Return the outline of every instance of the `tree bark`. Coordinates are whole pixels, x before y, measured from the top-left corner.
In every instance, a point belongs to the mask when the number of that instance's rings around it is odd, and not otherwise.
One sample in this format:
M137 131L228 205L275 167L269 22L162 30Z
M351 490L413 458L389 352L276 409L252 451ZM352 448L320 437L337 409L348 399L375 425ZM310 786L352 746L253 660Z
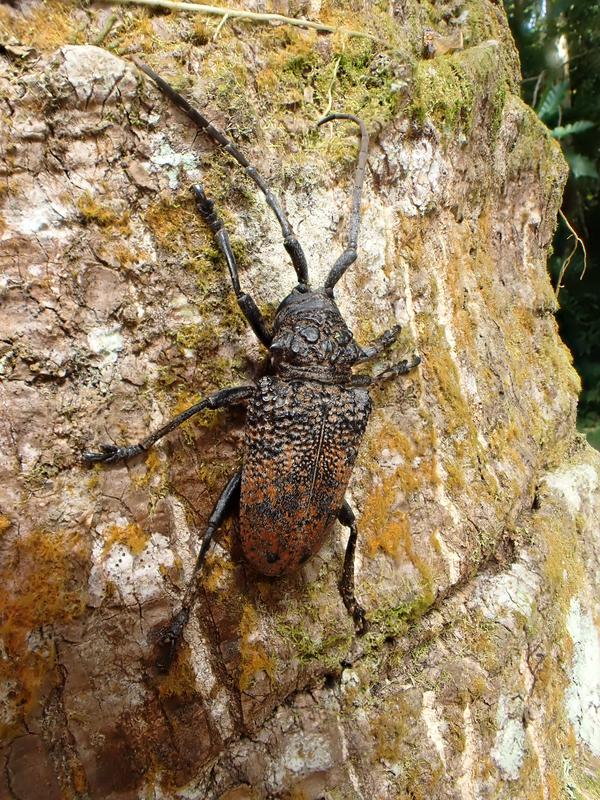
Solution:
M0 797L24 800L64 798L210 798L445 799L595 797L600 749L600 645L598 635L599 457L574 430L578 379L554 323L556 303L545 266L567 170L558 145L518 95L518 61L502 9L492 1L427 4L406 0L393 4L363 3L279 5L273 10L371 32L374 40L230 21L221 28L197 16L37 2L2 12L3 50L2 327L0 713L3 746ZM389 358L421 354L420 369L373 392L375 407L348 493L359 524L356 589L370 621L369 633L357 638L337 590L347 532L338 525L327 543L294 577L269 582L252 573L240 556L235 523L227 525L209 554L200 596L175 663L165 676L155 668L155 634L178 607L210 510L225 482L242 463L243 414L209 411L127 465L85 467L80 453L104 442L134 443L209 391L255 380L265 354L245 326L209 230L195 211L189 184L201 181L227 223L241 267L241 282L269 315L296 282L277 226L254 186L125 57L135 51L231 136L281 197L307 254L312 285L319 285L344 247L357 142L355 128L339 121L317 132L313 125L327 109L362 115L372 133L357 260L336 289L340 308L361 344L400 322L404 333Z

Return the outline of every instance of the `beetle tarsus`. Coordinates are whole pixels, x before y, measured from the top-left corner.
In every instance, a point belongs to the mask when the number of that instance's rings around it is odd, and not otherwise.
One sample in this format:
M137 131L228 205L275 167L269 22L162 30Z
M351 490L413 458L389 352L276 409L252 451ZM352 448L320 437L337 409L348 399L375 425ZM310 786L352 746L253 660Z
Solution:
M364 608L360 605L356 605L356 607L352 613L352 616L354 621L356 634L359 636L363 636L367 632L369 627Z
M122 460L126 460L145 451L143 445L139 444L124 447L108 444L101 444L101 452L84 452L82 455L83 460L89 463L97 463L99 462L111 464Z
M159 632L157 647L160 653L156 661L158 669L162 672L168 671L175 658L177 650L182 638L184 628L189 618L189 608L183 607L172 619L171 622Z
M418 356L414 356L410 362L406 359L394 365L388 367L381 372L373 376L371 380L375 383L397 376L406 374L418 366L421 362L421 358Z

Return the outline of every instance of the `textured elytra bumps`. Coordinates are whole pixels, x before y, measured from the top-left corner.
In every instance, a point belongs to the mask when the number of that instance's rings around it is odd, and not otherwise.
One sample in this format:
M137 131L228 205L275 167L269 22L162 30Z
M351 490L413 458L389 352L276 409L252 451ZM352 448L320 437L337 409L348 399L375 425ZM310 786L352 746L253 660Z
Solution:
M394 10L343 8L339 11L393 39L402 55L390 64L374 45L276 29L224 27L216 41L201 40L192 19L130 12L107 45L141 45L153 66L211 109L279 189L311 261L311 275L323 277L343 242L354 139L341 131L313 140L310 127L324 109L337 57L342 57L331 91L336 109L365 113L377 137L371 148L358 261L337 291L343 313L361 342L399 321L407 334L396 355L417 349L424 359L418 375L379 392L350 489L360 529L357 593L373 620L370 635L356 643L336 588L343 552L340 532L293 578L258 583L241 559L232 526L209 557L204 596L186 634L187 645L170 675L160 679L153 670L149 634L175 607L197 551L197 536L222 485L239 465L241 416L206 416L141 462L102 471L82 469L77 454L91 440L135 441L199 394L255 377L244 354L260 355L236 314L224 270L188 196L187 185L200 178L218 193L245 267L243 279L263 304L277 302L293 284L293 274L269 217L237 173L121 59L99 48L42 40L58 30L83 45L104 26L109 11L51 8L45 27L13 23L18 37L34 36L41 57L2 56L2 89L11 102L2 121L6 191L2 197L2 516L1 717L3 748L2 795L21 798L51 797L336 798L556 798L594 794L598 679L586 666L598 663L597 598L598 461L574 435L576 381L552 318L554 302L544 267L565 171L558 149L516 96L515 57L497 5L466 3L467 51L420 62L421 27L449 27L443 13L408 2ZM172 52L189 42L181 62Z

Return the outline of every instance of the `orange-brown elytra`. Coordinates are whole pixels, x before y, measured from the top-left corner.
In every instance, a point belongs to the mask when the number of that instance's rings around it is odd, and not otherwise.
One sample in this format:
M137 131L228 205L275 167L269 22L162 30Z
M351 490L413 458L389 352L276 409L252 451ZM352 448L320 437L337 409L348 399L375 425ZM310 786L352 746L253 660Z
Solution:
M340 584L341 597L360 634L366 630L365 610L356 602L354 590L354 555L358 530L354 515L344 496L372 406L367 386L395 375L405 374L419 363L418 357L395 364L376 375L353 374L353 367L381 353L395 341L401 329L397 325L364 349L356 343L334 300L334 287L349 266L356 260L361 196L368 149L368 135L363 121L348 114L330 114L317 124L343 118L360 125L361 143L352 196L352 206L346 247L331 268L322 288L310 288L306 257L281 204L261 176L229 139L145 64L135 62L208 137L232 156L260 189L281 226L283 243L298 277L298 285L279 305L271 331L252 297L242 291L235 258L224 224L200 184L193 187L199 213L206 221L225 260L240 309L258 338L270 350L270 374L250 385L221 390L200 401L137 444L127 446L101 445L101 452L85 452L82 457L88 462L113 462L137 456L198 411L244 404L247 408L243 467L228 482L211 513L192 576L177 612L161 634L161 666L168 667L195 600L198 574L215 532L229 513L239 508L241 546L246 559L261 575L278 576L292 572L319 550L336 519L350 529Z

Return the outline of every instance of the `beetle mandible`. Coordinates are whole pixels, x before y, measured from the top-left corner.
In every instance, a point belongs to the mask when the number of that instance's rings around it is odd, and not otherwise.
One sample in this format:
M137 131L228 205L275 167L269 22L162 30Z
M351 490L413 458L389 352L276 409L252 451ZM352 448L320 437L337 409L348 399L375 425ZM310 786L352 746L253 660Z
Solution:
M365 612L354 596L354 558L357 536L355 515L344 497L372 405L367 387L392 376L405 374L421 363L418 355L391 366L375 375L353 374L352 368L384 352L398 337L400 325L387 331L369 346L359 347L333 299L335 285L357 257L361 197L368 150L368 134L364 122L353 115L333 113L318 121L318 126L333 120L349 120L360 126L361 142L352 195L352 205L346 246L329 271L323 287L310 288L306 257L282 206L258 172L230 140L149 67L136 59L136 65L156 83L160 90L212 140L233 157L263 193L282 230L284 243L299 283L278 307L271 331L253 298L241 289L236 261L224 224L200 184L193 186L197 209L214 234L215 241L226 262L239 307L255 334L270 353L270 373L252 385L223 389L198 402L137 444L127 446L101 445L101 452L84 452L84 461L113 463L145 452L158 440L201 410L225 408L239 403L247 406L243 467L229 480L211 513L192 574L178 612L161 634L160 644L167 649L167 665L171 660L195 601L197 577L213 537L228 514L238 507L241 545L246 560L263 576L278 576L294 571L319 549L336 519L350 530L339 588L345 607L352 616L358 634L366 630Z

